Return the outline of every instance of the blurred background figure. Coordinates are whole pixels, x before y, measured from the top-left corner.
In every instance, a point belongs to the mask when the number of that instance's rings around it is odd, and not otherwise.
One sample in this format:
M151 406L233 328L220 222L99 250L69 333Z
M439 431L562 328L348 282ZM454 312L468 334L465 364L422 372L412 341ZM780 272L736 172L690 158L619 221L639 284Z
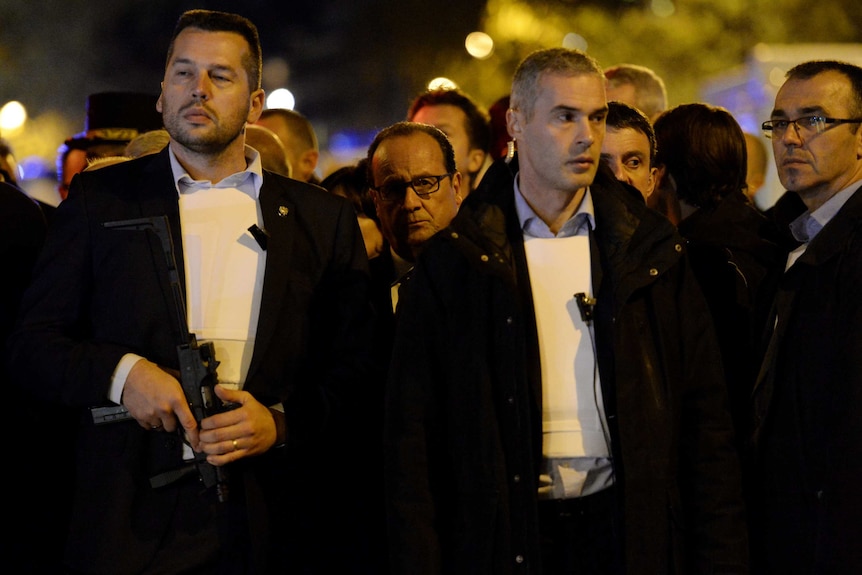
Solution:
M13 538L4 537L0 549L6 562L20 573L63 573L62 556L70 512L73 476L72 470L73 412L58 405L38 400L20 386L14 385L8 378L5 352L0 355L0 382L4 396L13 406L4 422L16 429L27 429L26 438L10 443L6 455L12 465L26 473L29 480L15 481L14 504L7 506L3 516L15 526ZM4 348L14 325L23 292L30 283L31 274L47 232L47 222L38 204L20 189L8 183L0 182L0 255L4 268L4 278L0 292L0 340ZM51 487L45 490L44 483L33 478L46 478Z
M135 158L159 152L168 145L170 138L168 132L163 128L147 131L140 134L131 140L124 149L123 155L131 158Z
M667 94L664 81L652 69L639 65L622 63L605 69L604 74L607 80L607 99L623 102L640 110L653 122L661 112L667 109Z
M770 221L757 210L746 196L747 155L744 134L733 116L725 109L698 103L678 106L660 115L654 124L657 146L658 186L679 200L679 232L687 241L691 265L709 304L721 348L732 414L736 428L738 449L746 436L750 396L759 370L761 353L760 342L783 265L783 254L778 244L776 231Z
M321 186L336 195L342 196L350 201L356 212L369 260L372 261L381 255L388 252L388 244L384 238L380 226L380 221L376 213L374 202L367 184L367 160L363 158L357 164L338 168L329 175L321 182Z
M19 187L19 169L18 164L10 143L4 138L0 138L0 181L6 182L14 186Z
M310 121L297 111L281 108L272 108L263 111L259 119L255 123L268 129L275 133L281 141L286 151L293 178L301 181L319 184L320 180L315 174L319 158L318 138Z
M287 153L279 137L271 130L260 125L252 124L248 124L245 129L245 140L246 144L255 149L260 155L261 162L264 169L280 174L286 177L291 177L291 167L288 161Z
M656 151L656 144L654 132L649 120L642 112L631 106L617 101L609 101L608 106L608 114L606 118L606 132L602 145L601 160L609 166L618 180L625 182L636 188L646 201L653 192L656 181L656 170L654 166Z
M69 138L58 148L57 165L58 189L61 199L65 199L73 176L83 170L90 159L102 156L113 156L124 155L126 145L141 133L163 127L161 114L156 111L157 96L143 93L125 92L103 92L90 95L87 101L84 131Z
M506 157L509 151L509 142L512 141L508 133L506 115L510 102L510 96L506 94L495 101L489 108L489 112L491 136L491 140L489 152L492 161Z
M434 126L443 132L449 139L454 150L457 169L462 175L462 194L465 198L475 188L491 161L489 153L491 134L489 113L469 95L458 89L439 89L425 92L414 99L408 110L407 120Z
M10 143L4 138L0 138L0 182L5 182L27 193L23 188L20 181L20 169L13 149ZM30 196L38 205L47 223L50 224L56 206L48 201L49 198Z
M768 154L766 146L763 140L759 136L749 133L744 133L747 156L747 166L746 185L745 194L753 204L757 193L762 188L765 183L768 163Z

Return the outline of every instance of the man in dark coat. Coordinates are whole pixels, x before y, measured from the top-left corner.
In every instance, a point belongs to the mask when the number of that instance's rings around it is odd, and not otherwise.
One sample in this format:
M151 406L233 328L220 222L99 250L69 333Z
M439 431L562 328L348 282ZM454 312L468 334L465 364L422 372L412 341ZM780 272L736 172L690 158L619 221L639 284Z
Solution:
M789 224L799 246L791 251L776 297L772 337L754 393L755 413L753 443L758 491L754 497L752 538L758 572L790 574L816 573L847 574L862 572L862 416L862 299L859 294L862 275L862 67L834 61L812 61L791 68L777 94L770 120L762 125L771 137L779 177L786 190L799 195L807 210Z
M494 164L448 228L427 242L401 304L387 398L386 465L391 554L395 573L495 574L522 573L747 573L747 552L739 473L718 349L706 304L687 263L681 240L674 227L598 164L607 109L602 71L592 59L576 50L554 49L536 52L519 65L513 85L508 131L517 142L518 162ZM573 383L588 392L579 404L581 429L595 430L594 441L577 457L557 459L548 439L548 406L562 411L571 407L548 396L561 393L555 353L565 356L561 373L586 364ZM554 316L583 327L581 341L547 337ZM542 256L554 256L558 245L578 254L541 271ZM566 349L585 344L585 360Z
M233 14L194 9L182 15L174 31L158 106L172 140L163 152L77 175L55 221L22 308L22 318L11 341L11 365L19 381L35 393L78 408L75 497L65 566L74 573L259 573L314 572L311 552L319 543L305 539L309 514L315 511L319 475L341 473L334 453L322 453L317 440L351 402L369 358L371 319L367 297L367 259L354 213L348 202L314 187L262 170L259 155L244 143L244 125L257 119L263 106L260 44L254 24ZM215 386L215 395L236 408L197 419L178 380L178 344L190 344L186 328L215 346L218 379L236 387ZM108 406L112 401L124 406L133 420L95 425L88 406ZM193 450L206 456L196 470L220 469L217 486L199 482L198 472L182 475ZM228 487L226 502L213 497L213 487Z
M10 474L6 483L13 486L15 505L10 505L5 515L10 525L15 525L14 535L4 538L0 548L4 557L22 573L60 572L62 554L68 523L69 500L71 493L71 447L69 428L71 421L69 412L54 404L37 401L32 394L10 382L5 357L0 360L0 387L12 408L5 418L10 429L28 429L26 440L10 443L8 451ZM4 262L4 280L0 289L0 333L4 344L14 327L22 296L31 279L32 271L45 240L48 225L40 205L15 186L0 181L0 261ZM43 483L33 480L39 477L51 477L51 490L45 490Z
M701 103L691 103L677 106L661 114L654 125L658 150L656 162L660 187L678 200L681 219L676 226L686 241L689 260L711 310L721 350L731 409L740 454L749 430L751 393L757 377L763 352L762 341L777 283L783 269L784 254L775 226L752 205L745 194L747 154L744 134L734 117L725 109Z

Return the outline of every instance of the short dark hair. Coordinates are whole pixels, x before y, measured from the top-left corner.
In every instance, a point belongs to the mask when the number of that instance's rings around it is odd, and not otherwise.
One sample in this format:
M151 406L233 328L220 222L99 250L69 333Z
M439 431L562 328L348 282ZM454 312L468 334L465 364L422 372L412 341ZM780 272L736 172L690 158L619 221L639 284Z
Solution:
M619 130L628 128L643 133L647 138L649 142L650 152L650 163L654 164L656 157L656 138L654 130L648 117L640 110L622 102L614 101L608 102L608 113L606 117L606 129Z
M282 119L287 127L292 141L284 143L290 148L294 148L304 151L309 149L318 150L318 141L317 136L312 124L308 118L296 110L285 108L267 108L262 111L260 119L274 118L277 117Z
M195 28L206 31L215 32L231 32L241 35L247 42L249 46L249 53L243 60L243 65L246 71L251 91L261 88L262 64L262 51L258 31L256 27L250 20L237 14L200 9L185 11L178 20L171 37L166 60L166 66L173 54L175 41L178 35L187 28Z
M440 147L443 156L446 172L451 173L457 172L454 150L447 136L440 130L432 126L415 122L403 121L394 124L378 132L368 149L367 160L367 179L369 184L373 185L372 159L376 151L385 140L397 137L403 137L418 133L423 133L427 134L436 140Z
M851 84L852 99L849 112L855 118L862 117L862 67L845 62L833 60L814 60L799 64L790 69L784 77L788 80L798 79L806 80L825 72L834 71L846 76Z
M487 111L467 94L458 88L438 89L426 91L414 99L408 111L407 119L411 121L420 109L428 106L447 105L455 106L463 111L467 119L466 130L470 143L471 149L480 149L485 152L489 151L491 138L490 129L490 118Z
M364 215L379 223L374 202L369 190L367 176L367 158L362 158L355 165L342 166L331 173L321 181L320 186L334 194L339 190L351 203L356 213Z
M510 107L515 110L520 110L528 120L532 118L540 77L545 74L555 74L571 76L595 75L603 79L603 71L596 60L582 51L574 49L558 48L551 48L536 51L527 56L518 66L514 74L510 99Z
M691 205L710 209L731 193L745 189L747 172L747 154L744 134L736 120L726 109L701 103L679 105L663 113L658 117L654 125L657 142L657 164L665 166L677 184L677 196Z

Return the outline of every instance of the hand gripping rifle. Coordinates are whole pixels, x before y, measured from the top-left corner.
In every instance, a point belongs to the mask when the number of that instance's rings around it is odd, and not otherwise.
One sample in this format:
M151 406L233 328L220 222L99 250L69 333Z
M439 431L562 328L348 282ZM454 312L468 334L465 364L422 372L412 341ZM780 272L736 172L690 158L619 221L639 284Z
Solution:
M186 308L173 249L173 241L167 216L162 216L106 222L102 225L107 229L152 231L159 238L167 264L176 313L176 322L179 327L181 340L177 347L180 371L180 383L189 406L198 424L205 418L236 406L222 402L216 395L214 388L218 382L216 357L213 343L209 341L198 341L194 333L189 332L186 316ZM206 461L206 454L194 452L194 459L182 467L152 477L150 481L154 488L172 483L196 469L206 489L214 488L219 501L226 502L228 494L226 473L223 466L213 466ZM122 406L91 408L94 423L101 424L131 419L131 414ZM183 430L179 428L178 433L182 434Z

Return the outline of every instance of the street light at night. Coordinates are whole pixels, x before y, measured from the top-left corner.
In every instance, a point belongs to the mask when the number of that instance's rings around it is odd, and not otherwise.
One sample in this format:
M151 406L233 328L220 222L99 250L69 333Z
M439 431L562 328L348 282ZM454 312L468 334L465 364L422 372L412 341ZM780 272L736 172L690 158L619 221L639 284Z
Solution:
M0 107L0 131L5 132L15 132L23 126L27 118L27 112L24 106L19 101L11 101Z
M488 58L493 54L494 48L494 42L490 35L483 32L476 31L469 34L466 38L465 43L465 47L468 53L473 57L479 60L483 60Z

